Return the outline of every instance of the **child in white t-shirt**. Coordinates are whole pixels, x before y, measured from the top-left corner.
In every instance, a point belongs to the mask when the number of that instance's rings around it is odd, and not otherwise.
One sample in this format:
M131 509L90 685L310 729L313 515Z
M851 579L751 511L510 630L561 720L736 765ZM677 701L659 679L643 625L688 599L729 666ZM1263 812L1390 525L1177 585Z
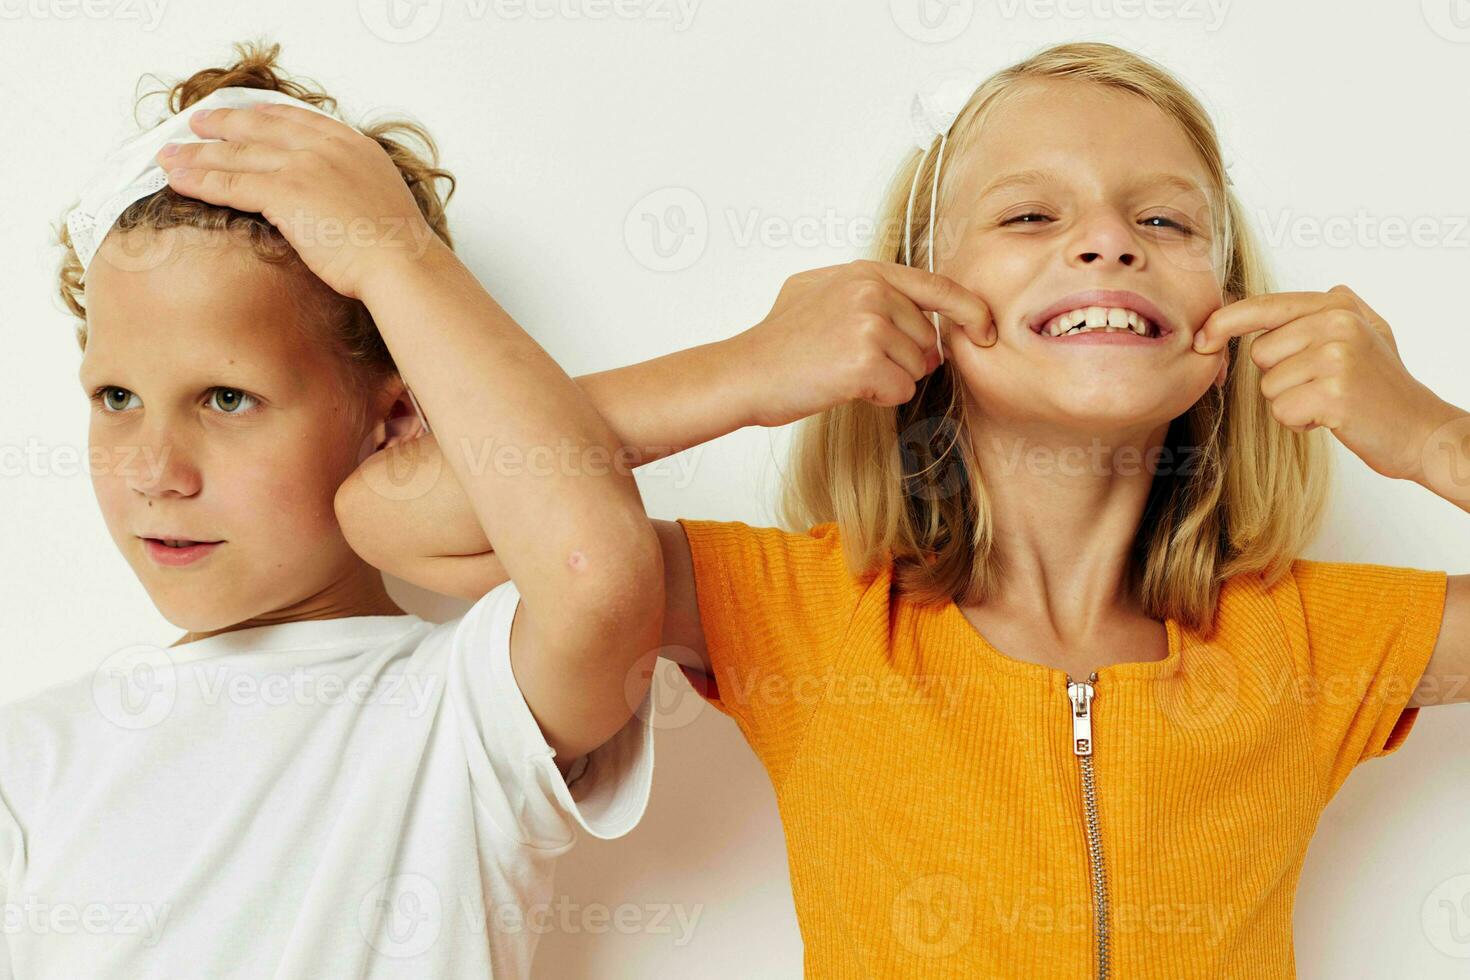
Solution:
M164 121L118 148L67 219L61 295L80 320L81 380L93 403L90 433L94 486L109 532L164 617L188 632L169 648L100 641L97 671L0 708L0 978L525 977L548 909L554 860L571 846L577 825L600 839L628 833L644 812L654 762L648 689L664 608L660 549L626 467L475 465L479 447L614 456L616 439L574 383L486 294L451 251L430 139L413 123L385 122L357 131L329 114L330 100L280 74L271 48L240 45L236 62L174 86ZM349 548L333 510L337 490L363 461L423 432L422 403L450 466L512 576L457 619L436 626L397 607L377 571ZM424 493L448 473L418 474L381 492ZM428 146L427 162L401 135Z

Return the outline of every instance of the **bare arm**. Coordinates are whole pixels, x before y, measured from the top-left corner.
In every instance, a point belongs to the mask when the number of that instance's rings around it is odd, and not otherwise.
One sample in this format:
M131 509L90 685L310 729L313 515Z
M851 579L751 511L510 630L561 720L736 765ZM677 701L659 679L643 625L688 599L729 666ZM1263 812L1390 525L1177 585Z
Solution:
M444 465L435 435L422 435L375 453L338 489L336 509L344 534L355 551L373 566L428 590L473 601L511 578L474 517L463 489ZM660 645L662 656L694 669L710 670L694 589L692 559L683 528L675 521L653 520L661 547L665 577L665 608ZM413 496L380 493L375 487L410 485L404 475L416 470L423 476L424 493ZM396 472L390 484L388 472Z
M661 552L630 472L537 464L538 452L555 460L563 447L574 453L616 452L617 439L580 389L507 314L447 247L437 246L375 282L365 300L407 384L415 391L444 446L457 447L440 457L460 492L453 528L467 533L473 524L496 543L496 551L522 597L511 635L511 662L523 694L564 772L575 759L602 744L628 722L637 699L628 682L647 673L634 668L657 647L664 605ZM494 453L511 449L518 464L501 466Z
M1445 604L1439 633L1432 656L1407 706L1421 707L1470 701L1470 575L1453 575L1448 577Z
M765 321L733 338L575 379L622 443L625 466L646 464L751 424L779 426L856 398L893 406L913 398L917 382L938 364L934 330L922 310L940 310L965 331L949 331L949 343L995 341L989 311L980 299L944 277L909 268L869 262L856 262L791 277ZM474 600L506 579L508 573L472 512L451 468L442 465L437 437L446 437L432 407L425 406L436 434L386 448L366 460L337 492L336 512L348 541L366 562L425 588ZM689 545L678 522L652 521L662 549L666 605L660 641L665 657L708 671L706 644L698 613ZM405 484L404 470L421 466L425 492L405 495L373 489Z
M1435 648L1421 680L1409 702L1409 706L1427 706L1470 701L1470 575L1454 575L1448 577L1444 612ZM1470 414L1436 397L1439 410L1428 418L1431 434L1424 439L1420 458L1422 467L1414 479L1427 489L1463 510L1470 512Z

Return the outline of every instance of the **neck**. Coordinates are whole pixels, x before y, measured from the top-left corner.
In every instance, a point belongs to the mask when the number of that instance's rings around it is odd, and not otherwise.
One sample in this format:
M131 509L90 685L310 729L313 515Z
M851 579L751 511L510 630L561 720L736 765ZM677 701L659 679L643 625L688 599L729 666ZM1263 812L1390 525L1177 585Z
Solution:
M269 611L217 630L187 632L172 645L191 642L210 636L261 626L299 621L322 620L359 616L389 616L404 615L405 611L388 595L380 571L359 560L346 577L335 580L322 589L287 606Z
M1132 553L1154 476L1173 462L1159 454L1169 425L1113 432L1069 430L1022 420L1000 419L972 409L969 438L994 519L994 546L1005 570L998 593L985 604L1044 626L1049 623L1061 640L1094 636L1104 623L1141 614Z

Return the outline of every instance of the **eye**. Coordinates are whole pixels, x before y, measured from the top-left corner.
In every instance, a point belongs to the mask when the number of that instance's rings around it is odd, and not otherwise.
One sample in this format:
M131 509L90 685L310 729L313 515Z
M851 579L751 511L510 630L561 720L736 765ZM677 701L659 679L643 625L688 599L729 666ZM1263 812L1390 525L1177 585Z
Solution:
M1192 229L1181 223L1161 215L1156 215L1141 220L1144 223L1155 221L1161 221L1179 231L1185 235L1189 235L1193 234ZM1151 227L1161 227L1158 224Z
M209 402L220 414L245 415L259 403L257 398L239 389L224 387L209 388ZM100 406L105 413L116 414L141 405L141 399L128 389L116 386L101 386L93 391L90 397L91 401Z
M136 395L127 389L115 386L101 386L92 392L90 400L101 407L104 412L111 413L116 413L124 411L129 407L129 399L137 399ZM118 403L118 396L122 396L121 404Z
M1007 225L1015 223L1027 218L1038 218L1046 220L1051 220L1047 215L1035 212L1027 213L1015 216L1002 222L1002 225ZM1036 223L1034 222L1025 222L1028 223Z
M238 389L223 387L216 387L211 390L211 403L217 405L223 414L246 414L249 409L258 403L254 397ZM248 403L249 407L241 408L242 403Z

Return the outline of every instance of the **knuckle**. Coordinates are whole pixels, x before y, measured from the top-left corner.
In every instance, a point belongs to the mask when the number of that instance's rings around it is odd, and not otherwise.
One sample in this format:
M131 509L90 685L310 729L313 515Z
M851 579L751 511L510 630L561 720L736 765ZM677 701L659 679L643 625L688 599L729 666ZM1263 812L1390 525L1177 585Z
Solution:
M860 373L865 375L870 374L887 359L880 349L875 346L862 346L853 352L854 363Z
M881 302L886 292L886 286L879 280L865 278L851 281L848 288L850 300L853 304L863 308L870 308L878 306Z
M1349 363L1352 357L1352 352L1346 343L1336 340L1325 342L1321 347L1321 356L1331 365L1340 367Z
M859 313L854 320L856 332L861 339L868 341L876 341L884 332L887 325L885 318L875 313Z

